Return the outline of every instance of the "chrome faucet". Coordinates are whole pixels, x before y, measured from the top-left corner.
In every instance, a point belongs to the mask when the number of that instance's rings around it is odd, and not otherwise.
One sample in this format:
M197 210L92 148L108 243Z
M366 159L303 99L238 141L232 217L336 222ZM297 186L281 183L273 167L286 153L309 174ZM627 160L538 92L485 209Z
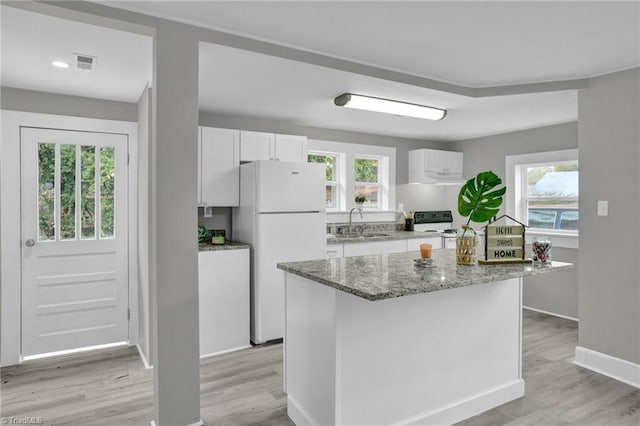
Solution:
M349 223L349 229L351 232L352 224L352 215L353 211L357 209L359 211L361 219L363 218L363 212L361 207L355 207L350 210Z

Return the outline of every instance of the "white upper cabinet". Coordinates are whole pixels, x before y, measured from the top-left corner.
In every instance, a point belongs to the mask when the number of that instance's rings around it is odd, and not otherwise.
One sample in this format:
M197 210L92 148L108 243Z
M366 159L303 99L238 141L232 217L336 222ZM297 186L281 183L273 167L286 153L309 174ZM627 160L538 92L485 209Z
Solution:
M307 136L285 135L275 134L275 146L274 159L281 161L302 162L307 162Z
M463 181L463 153L457 152L427 149L409 150L409 183L454 183Z
M269 160L273 159L273 152L275 148L275 134L249 131L240 131L241 145L241 154L240 161L247 162L261 160Z
M239 205L239 175L240 153L240 131L236 130L205 127L200 127L199 153L198 164L198 206L228 207Z
M248 131L240 131L241 142L240 161L245 162L261 160L273 160L297 162L307 162L307 136L285 135Z

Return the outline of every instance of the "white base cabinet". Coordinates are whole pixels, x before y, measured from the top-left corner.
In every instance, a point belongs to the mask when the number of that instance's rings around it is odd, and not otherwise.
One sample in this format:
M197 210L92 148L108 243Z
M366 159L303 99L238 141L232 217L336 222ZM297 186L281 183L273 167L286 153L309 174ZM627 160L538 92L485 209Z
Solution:
M407 240L390 240L388 241L377 241L357 243L344 243L344 257L371 255L393 253L403 252L407 251Z
M522 279L518 278L372 302L286 272L286 326L284 367L289 417L298 425L446 425L455 423L524 395L524 383L521 373L521 303Z
M249 322L250 318L249 309L250 287L249 276L250 266L249 262L250 250L242 249L207 251L200 251L198 257L199 289L199 313L200 353L201 357L214 355L248 347L250 346L249 331Z
M431 244L433 249L439 249L443 248L442 243L442 237L429 237L431 238L409 239L407 241L407 251L413 251L420 250L420 244Z

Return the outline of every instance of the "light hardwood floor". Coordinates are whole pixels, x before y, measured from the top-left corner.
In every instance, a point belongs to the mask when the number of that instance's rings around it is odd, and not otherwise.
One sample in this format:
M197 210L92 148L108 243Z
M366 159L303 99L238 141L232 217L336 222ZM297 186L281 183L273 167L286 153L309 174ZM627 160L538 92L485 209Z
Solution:
M109 350L28 362L21 365L3 368L1 372L1 409L3 418L41 417L46 425L66 424L71 425L148 425L152 417L152 371L144 369L135 348L119 348ZM524 310L523 372L526 383L526 396L464 421L461 425L619 425L640 426L640 390L571 364L577 340L577 323ZM201 416L207 425L292 425L286 414L286 396L282 389L282 345L262 346L203 360L201 364Z

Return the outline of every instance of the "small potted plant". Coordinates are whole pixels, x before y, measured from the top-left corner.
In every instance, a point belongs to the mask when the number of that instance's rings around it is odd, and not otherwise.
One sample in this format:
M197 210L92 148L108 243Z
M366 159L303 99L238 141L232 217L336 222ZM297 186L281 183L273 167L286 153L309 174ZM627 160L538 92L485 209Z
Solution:
M355 196L355 203L357 208L361 210L362 210L363 206L363 205L367 200L366 196L362 195L363 194L359 194Z
M497 175L491 171L480 172L475 178L469 179L462 187L459 193L458 200L458 211L461 216L469 218L466 225L462 225L462 229L458 231L456 239L456 260L457 264L469 265L475 264L476 260L476 233L470 225L471 220L479 223L488 221L498 213L503 201L503 196L506 191L506 187L494 189L503 183Z

